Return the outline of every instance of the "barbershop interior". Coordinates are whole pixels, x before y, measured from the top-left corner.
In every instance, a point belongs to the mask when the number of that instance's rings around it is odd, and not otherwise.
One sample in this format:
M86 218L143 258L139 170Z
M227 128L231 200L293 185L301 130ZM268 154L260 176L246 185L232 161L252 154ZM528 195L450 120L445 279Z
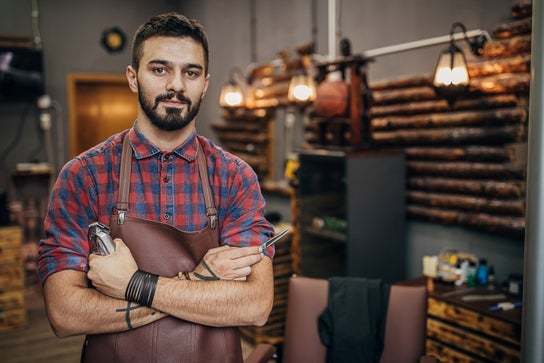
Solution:
M249 164L256 173L266 205L265 216L277 233L288 230L276 243L273 261L274 301L268 320L263 326L239 326L244 362L363 362L333 356L364 350L378 355L374 362L454 362L459 363L544 362L544 263L544 231L539 220L543 206L543 99L544 10L542 0L153 0L1 0L0 5L0 357L1 362L79 362L85 336L57 338L49 325L44 306L42 286L36 273L38 250L51 189L63 165L77 155L134 124L139 100L128 86L125 71L131 60L131 39L138 26L157 14L174 11L198 20L208 34L210 83L196 120L197 132Z

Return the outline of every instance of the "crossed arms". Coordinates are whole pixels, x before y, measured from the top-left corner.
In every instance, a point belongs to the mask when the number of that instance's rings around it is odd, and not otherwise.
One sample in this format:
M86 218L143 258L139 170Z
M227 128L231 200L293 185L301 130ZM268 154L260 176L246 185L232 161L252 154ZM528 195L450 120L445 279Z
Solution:
M82 334L91 334L117 332L145 325L169 315L192 322L213 326L263 325L268 318L273 302L273 283L272 260L262 254L259 247L232 247L226 246L210 249L203 258L205 265L201 262L191 274L191 280L179 280L177 276L170 277L164 276L159 277L152 307L144 307L124 300L126 288L131 277L138 267L128 248L120 239L116 239L116 252L107 256L90 256L88 273L72 270L66 270L55 273L48 277L44 284L44 297L49 320L56 335L60 337ZM195 277L194 273L210 276L210 269L220 280L202 281ZM88 279L91 280L95 289L88 287Z

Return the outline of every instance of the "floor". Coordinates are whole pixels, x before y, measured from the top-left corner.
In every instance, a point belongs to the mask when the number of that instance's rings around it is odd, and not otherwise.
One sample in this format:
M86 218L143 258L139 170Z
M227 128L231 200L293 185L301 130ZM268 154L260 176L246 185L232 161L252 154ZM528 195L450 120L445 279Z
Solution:
M59 339L53 333L49 325L45 312L41 291L40 287L35 285L27 288L25 292L28 316L28 322L27 326L0 333L0 362L7 363L33 363L37 362L46 363L76 363L80 361L80 355L83 338L82 336ZM249 343L242 341L244 356L245 358L253 348Z

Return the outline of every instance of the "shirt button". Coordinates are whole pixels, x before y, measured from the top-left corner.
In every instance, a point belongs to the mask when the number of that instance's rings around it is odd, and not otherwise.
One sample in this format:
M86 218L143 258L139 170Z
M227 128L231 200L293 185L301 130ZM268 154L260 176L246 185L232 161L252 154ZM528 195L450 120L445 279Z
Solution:
M164 184L165 183L169 182L169 178L168 177L164 177L163 180Z
M166 213L165 213L163 217L164 217L165 220L169 220L170 216L170 214Z

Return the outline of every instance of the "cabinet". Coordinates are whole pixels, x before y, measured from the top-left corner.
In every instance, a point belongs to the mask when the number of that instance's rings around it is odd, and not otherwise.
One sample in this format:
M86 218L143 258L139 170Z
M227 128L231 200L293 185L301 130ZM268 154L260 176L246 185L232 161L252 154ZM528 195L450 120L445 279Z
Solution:
M373 278L380 278L387 282L392 282L404 279L406 262L404 200L405 168L405 161L403 153L369 151L351 152L320 150L310 150L299 153L296 223L297 243L295 252L300 274L311 277L327 278L331 276L355 276Z
M522 308L517 308L505 311L490 311L489 308L501 302L519 302L522 297L514 297L497 289L491 290L486 287L450 286L435 282L429 290L428 301L427 340L426 345L427 355L434 356L442 362L475 363L509 363L520 362ZM409 280L405 284L425 284L425 278ZM476 301L468 301L469 297L479 299Z

